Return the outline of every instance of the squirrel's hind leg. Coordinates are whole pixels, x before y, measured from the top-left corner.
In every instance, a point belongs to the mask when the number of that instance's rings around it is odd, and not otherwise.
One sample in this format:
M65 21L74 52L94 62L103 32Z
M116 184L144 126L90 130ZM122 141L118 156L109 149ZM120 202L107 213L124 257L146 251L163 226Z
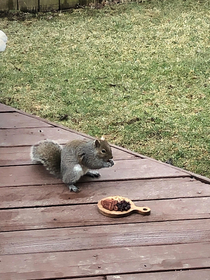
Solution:
M99 172L95 171L89 171L85 173L85 176L88 176L93 178L97 178L101 176Z
M79 192L79 188L78 188L74 185L81 177L84 173L82 168L79 164L75 164L72 170L70 167L62 166L61 171L63 175L62 177L62 181L68 186L69 190L75 192Z
M70 185L68 185L69 190L74 192L78 192L81 190L79 188L72 184Z

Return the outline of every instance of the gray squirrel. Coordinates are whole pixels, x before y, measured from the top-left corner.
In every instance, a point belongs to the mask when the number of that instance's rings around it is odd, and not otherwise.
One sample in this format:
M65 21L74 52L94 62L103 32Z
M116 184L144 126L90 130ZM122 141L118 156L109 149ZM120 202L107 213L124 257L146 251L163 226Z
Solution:
M84 175L94 177L98 177L101 175L96 171L89 171L96 169L107 168L113 166L114 164L111 147L106 140L102 137L101 139L91 140L73 140L66 143L63 147L54 141L48 140L41 141L36 145L31 146L31 158L33 162L41 162L51 174L55 175L57 178L61 178L64 183L68 185L70 191L78 192L79 190L74 184Z

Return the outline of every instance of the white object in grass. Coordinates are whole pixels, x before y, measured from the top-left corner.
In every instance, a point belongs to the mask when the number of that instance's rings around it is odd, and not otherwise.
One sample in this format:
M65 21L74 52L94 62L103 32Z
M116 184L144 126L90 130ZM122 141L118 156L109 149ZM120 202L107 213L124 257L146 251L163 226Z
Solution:
M5 33L1 30L0 31L0 51L3 52L6 48L6 43L8 38L7 37Z

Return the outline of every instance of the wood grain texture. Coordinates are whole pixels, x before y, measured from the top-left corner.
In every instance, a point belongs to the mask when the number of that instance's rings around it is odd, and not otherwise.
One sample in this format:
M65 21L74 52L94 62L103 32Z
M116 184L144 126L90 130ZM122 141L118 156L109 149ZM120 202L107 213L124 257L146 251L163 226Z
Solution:
M59 10L59 0L39 0L39 10L42 11L46 11Z
M194 243L190 244L182 244L167 246L156 246L134 247L115 248L115 250L110 248L106 249L68 252L55 252L35 254L10 255L0 256L0 277L3 279L17 280L36 279L45 279L54 278L58 279L62 277L79 277L103 275L129 273L160 271L188 269L195 269L199 267L208 268L210 267L210 243L202 243L198 244Z
M0 104L0 237L0 279L7 280L19 280L32 279L36 280L53 279L112 280L116 279L129 280L143 279L150 280L181 280L208 279L210 266L210 213L209 209L210 201L210 183L209 179L163 163L114 145L113 150L115 164L112 168L100 170L102 176L98 179L83 178L77 185L82 191L78 193L73 193L60 181L48 173L43 166L31 163L29 156L31 146L41 140L48 139L56 140L61 144L65 144L68 140L89 138L93 139L92 137ZM117 219L113 219L100 214L97 208L97 202L106 197L117 195L127 197L134 201L137 206L148 206L152 209L150 217L137 214Z
M208 208L210 204L210 197L205 198L194 198L162 200L140 201L134 202L138 206L146 206L150 207L152 211L150 216L146 217L143 217L139 214L135 213L128 217L113 219L101 215L97 209L96 204L62 206L31 208L1 210L0 215L0 231L15 231L20 230L47 229L70 227L76 227L98 225L109 225L122 224L126 225L134 222L137 226L141 227L141 223L183 220L198 219L209 219L210 212Z
M61 183L61 180L57 179L53 176L48 173L43 166L39 165L31 165L29 166L22 166L2 167L0 170L0 175L1 179L0 183L0 187L5 186L12 186L38 184L56 184Z
M0 1L0 10L4 11L13 10L17 10L17 0L10 0L8 1ZM1 105L3 106L0 106L0 112L5 109L3 107L4 107L3 104L0 104ZM6 110L7 108L7 107L5 104L5 108Z
M76 0L60 0L60 8L62 9L66 9L73 8L77 5L76 4L80 3ZM89 1L84 0L87 2Z
M22 165L31 164L30 154L31 146L24 146L22 147L0 147L0 156L1 154L0 162L0 166L18 165ZM116 160L120 160L139 159L133 155L125 152L121 150L116 148L112 148L114 162Z
M189 271L184 270L171 272L158 273L151 273L131 274L107 276L107 280L196 280L200 279L205 280L209 280L210 278L210 269L206 269L202 270L193 270Z
M87 137L84 137L76 133L71 132L67 130L62 130L57 127L52 127L52 125L40 122L40 120L26 116L19 114L22 119L22 126L17 125L21 121L16 121L16 126L22 127L18 129L0 130L0 154L2 155L0 159L0 165L22 164L26 164L31 163L29 156L30 154L30 149L32 145L36 144L40 141L49 139L57 141L60 144L64 145L67 141L79 139L87 139ZM131 152L129 153L117 147L112 148L114 160L125 159L134 159L137 157ZM7 126L15 126L14 122L11 122L11 117ZM1 118L3 116L6 114L1 114ZM23 125L28 128L22 128ZM34 126L39 128L30 128ZM21 153L24 156L20 156ZM142 158L139 155L138 158ZM3 125L6 126L6 124Z
M44 127L52 127L52 126L42 121L38 120L35 118L31 118L22 114L16 112L12 113L11 112L7 113L6 112L2 114L1 113L0 124L0 128L3 129L7 128L9 129L13 128L17 129L24 128L28 128L39 127L37 128ZM18 135L18 130L17 133Z
M0 251L0 255L14 254L51 252L68 251L75 251L108 248L115 248L131 246L134 247L138 246L167 245L178 244L197 243L210 242L210 223L205 222L205 220L187 220L183 221L179 221L155 223L149 223L120 225L92 226L69 228L51 229L27 231L3 232L0 233L1 246ZM73 215L69 214L69 219L73 219Z
M189 175L183 171L178 171L170 166L163 166L157 162L158 163L145 159L134 159L136 160L120 161L116 161L114 166L110 168L105 168L100 170L101 177L93 179L89 177L82 177L81 180L82 182L93 181L104 181L144 179L162 178L177 177L189 177ZM42 165L30 165L28 166L14 166L2 167L0 170L0 175L1 179L0 183L0 187L9 186L17 186L43 184L57 184L61 182L48 173Z
M80 139L84 139L84 137L77 134L71 133L70 134L68 130L63 130L57 127L42 127L40 123L40 127L34 128L20 128L18 129L0 130L0 146L3 147L7 147L14 146L12 147L23 146L30 146L38 143L39 141L44 140L50 139L55 140L60 144L65 143L70 140Z
M44 184L37 186L36 185L26 186L2 187L1 190L0 202L1 208L9 208L42 206L74 204L73 205L81 204L96 203L105 196L119 195L127 197L133 200L169 199L177 198L200 197L210 196L210 189L209 185L190 178L173 178L171 179L136 180L105 182L96 182L78 183L77 186L82 190L78 193L69 192L68 188L63 183L52 185L53 184L44 185Z
M26 146L28 147L0 147L0 152L1 156L0 161L0 166L20 165L32 164L31 163L30 154L31 146Z
M24 0L18 0L18 6L19 10L24 11L38 11L38 6L39 8L38 1L39 0L27 0L27 2Z

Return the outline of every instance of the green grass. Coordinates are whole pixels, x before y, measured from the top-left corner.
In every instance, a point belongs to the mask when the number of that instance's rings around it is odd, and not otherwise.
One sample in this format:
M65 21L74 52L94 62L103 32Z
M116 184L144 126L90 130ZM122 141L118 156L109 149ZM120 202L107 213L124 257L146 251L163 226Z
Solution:
M110 142L163 161L171 158L176 166L210 177L210 121L209 117L210 81L210 5L208 0L199 1L189 0L170 0L166 1L149 1L108 6L99 10L86 8L64 12L33 15L24 14L24 21L15 16L0 19L0 27L9 37L6 51L0 54L0 102L62 124L76 130L95 136L105 135Z

